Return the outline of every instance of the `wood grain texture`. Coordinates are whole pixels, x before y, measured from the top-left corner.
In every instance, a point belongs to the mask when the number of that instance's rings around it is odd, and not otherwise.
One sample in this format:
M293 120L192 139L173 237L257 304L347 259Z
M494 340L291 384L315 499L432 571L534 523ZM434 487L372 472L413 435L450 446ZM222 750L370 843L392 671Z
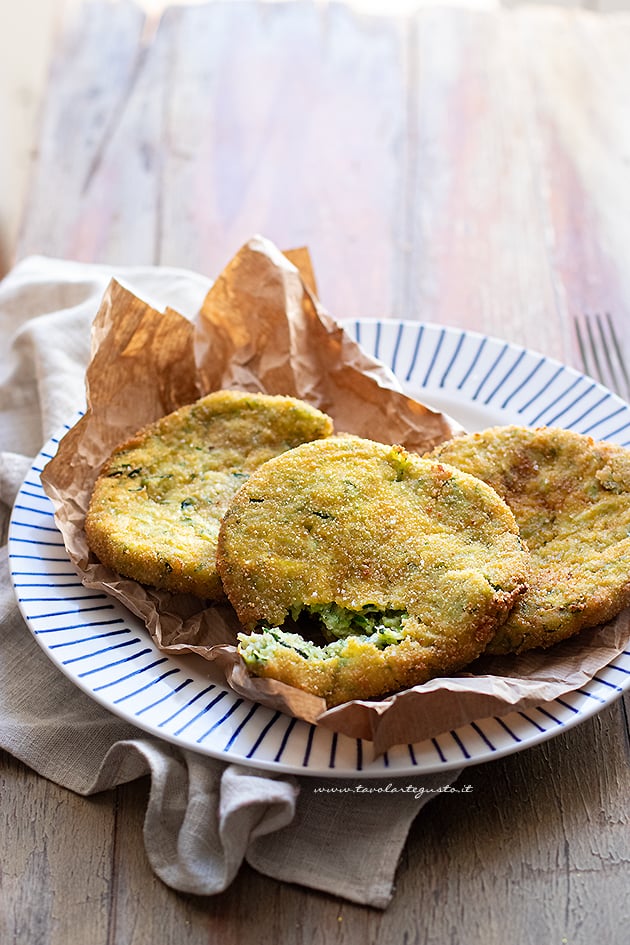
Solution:
M80 19L71 19L61 36L51 67L49 90L44 103L39 144L18 245L18 256L37 253L87 260L96 249L97 236L86 229L83 219L92 197L94 181L108 175L102 161L110 139L114 135L121 111L142 68L140 43L144 27L144 17L133 4L126 2L114 4L99 2L82 5ZM117 201L106 207L99 217L97 231L119 218L120 209ZM129 173L125 179L137 185L136 176ZM135 251L130 244L130 263ZM117 189L118 179L109 181Z
M482 328L570 361L576 357L570 316L607 309L627 321L630 281L624 261L630 226L629 104L624 92L630 80L630 18L527 9L492 13L434 8L400 21L357 16L339 4L320 9L304 4L220 3L167 10L156 30L132 5L95 2L88 17L68 32L53 67L38 160L17 255L43 251L80 259L119 263L150 262L184 266L214 275L253 232L264 232L281 245L310 245L324 303L340 317L395 316Z
M155 32L142 33L139 14L130 7L97 3L93 20L112 21L105 47L94 57L87 52L96 46L93 23L79 24L61 48L51 77L42 135L42 154L35 173L31 202L18 247L20 257L52 245L59 256L120 264L150 262L187 267L214 275L253 233L262 232L283 246L310 245L321 285L337 286L328 300L345 317L391 312L402 204L401 177L405 135L405 80L400 26L394 21L357 17L341 5L318 9L308 4L221 3L167 10ZM98 100L99 131L84 141L81 130L93 123L94 97ZM79 34L81 54L66 68ZM50 201L50 185L64 195L63 201Z
M369 298L371 312L390 312L397 250L394 239L400 212L400 159L396 145L404 139L404 81L400 31L394 22L355 17L342 6L238 4L228 9L220 5L173 11L166 23L173 35L173 63L167 112L169 146L166 151L161 260L182 263L193 260L203 272L216 272L254 232L263 232L281 246L310 245L320 286L335 286L334 306L349 317L363 313Z
M627 245L630 215L629 114L627 97L620 91L630 84L630 19L548 10L516 10L507 15L434 9L417 18L414 25L413 140L416 152L409 202L410 274L402 310L428 320L483 330L542 351L572 364L576 358L571 316L610 310L624 326L630 313L630 285L622 247Z
M5 753L0 752L0 842L2 860L0 870L0 940L7 945L66 945L69 941L106 943L109 925L112 860L115 843L114 818L114 794L109 793L87 800L38 777Z
M323 301L337 317L391 316L456 325L494 334L576 364L571 316L583 312L612 311L628 346L630 187L630 17L534 9L489 13L431 8L401 20L360 18L341 5L222 3L168 10L159 24L146 21L133 5L96 0L62 36L50 79L39 148L17 256L35 252L95 261L180 265L215 275L246 238L260 230L281 245L309 245ZM465 772L473 794L444 796L428 805L415 822L399 869L396 897L384 913L265 878L245 866L230 889L215 898L181 896L158 882L146 861L141 838L148 783L144 779L92 800L75 798L5 757L1 770L0 937L3 943L226 943L405 943L492 945L508 942L626 945L630 869L628 700L550 742Z

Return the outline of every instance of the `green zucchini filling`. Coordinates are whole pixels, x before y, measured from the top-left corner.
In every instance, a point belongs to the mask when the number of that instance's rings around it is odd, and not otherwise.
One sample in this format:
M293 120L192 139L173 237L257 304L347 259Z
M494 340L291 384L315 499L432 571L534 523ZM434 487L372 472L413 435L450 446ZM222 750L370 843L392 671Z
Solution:
M292 649L305 659L325 659L343 656L350 637L381 649L401 642L404 637L404 619L408 616L405 611L381 610L370 604L358 611L351 611L334 603L317 605L297 605L292 609L291 616L294 621L303 614L318 618L322 625L322 632L330 642L321 646L296 633L277 627L262 626L259 630L249 635L244 633L238 635L240 653L246 664L252 668L275 658L280 648Z
M374 605L367 605L358 611L351 610L334 603L323 604L295 605L291 610L291 618L296 621L300 615L305 614L320 620L322 633L329 642L336 639L342 639L349 636L372 635L378 632L385 632L389 630L401 631L403 617L407 616L406 611L387 610L383 611ZM393 638L390 642L399 642Z

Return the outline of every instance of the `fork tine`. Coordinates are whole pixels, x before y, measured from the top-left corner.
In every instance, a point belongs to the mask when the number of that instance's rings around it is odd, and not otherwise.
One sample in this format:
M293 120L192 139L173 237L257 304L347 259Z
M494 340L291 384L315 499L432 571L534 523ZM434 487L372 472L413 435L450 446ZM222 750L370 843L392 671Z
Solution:
M601 314L597 313L595 319L599 334L602 349L605 357L609 372L611 378L615 389L620 389L620 383L615 370L606 336L604 330Z
M595 322L599 332L600 346L604 354L608 368L608 372L611 382L612 390L620 391L622 386L614 366L610 351L610 346L604 332L604 324L599 311L595 317Z
M589 375L593 373L590 366L586 351L585 341L584 340L580 320L577 315L574 318L574 323L580 355L584 372Z
M594 376L603 382L604 375L598 355L598 345L593 332L591 319L587 318L585 323L591 352L595 366L596 371ZM605 338L602 335L603 347L606 348Z

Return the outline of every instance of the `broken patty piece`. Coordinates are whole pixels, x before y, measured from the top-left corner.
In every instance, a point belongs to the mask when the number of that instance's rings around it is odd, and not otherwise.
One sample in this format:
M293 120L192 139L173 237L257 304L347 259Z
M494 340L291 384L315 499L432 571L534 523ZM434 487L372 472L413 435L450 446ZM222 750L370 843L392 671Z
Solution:
M293 449L261 466L232 500L220 529L217 565L227 594L244 626L254 633L240 636L239 650L249 670L256 675L272 677L325 698L329 706L352 699L377 697L462 668L481 653L526 586L528 554L521 544L513 514L492 489L478 479L443 464L408 454L401 448L354 437L333 437ZM294 631L316 623L322 645Z

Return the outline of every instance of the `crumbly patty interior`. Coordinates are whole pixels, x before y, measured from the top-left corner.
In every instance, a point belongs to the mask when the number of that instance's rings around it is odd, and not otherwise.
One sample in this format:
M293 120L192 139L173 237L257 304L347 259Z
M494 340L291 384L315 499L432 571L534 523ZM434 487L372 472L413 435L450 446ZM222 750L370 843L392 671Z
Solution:
M353 698L370 698L461 668L481 653L524 587L529 558L521 545L513 515L497 494L480 480L441 463L424 460L401 449L353 437L335 437L293 449L257 470L231 503L221 527L217 563L226 592L244 625L256 633L240 639L240 651L252 673L282 680L326 698L329 706ZM282 625L305 609L312 615L323 610L328 618L329 637L342 637L322 648L292 632ZM354 615L377 614L368 624L344 619L345 611Z
M102 562L121 574L147 584L179 592L188 592L214 600L224 596L216 569L216 549L220 521L232 497L255 469L271 458L306 441L332 434L332 422L326 415L302 401L286 397L220 390L157 421L117 449L106 463L95 485L86 521L86 532L90 546Z
M548 647L582 630L609 620L630 603L630 450L610 444L594 442L590 437L557 428L529 428L510 426L493 428L449 441L429 454L431 458L447 462L486 481L502 496L511 508L532 556L532 573L529 587L487 649L494 653L520 652L536 647Z

